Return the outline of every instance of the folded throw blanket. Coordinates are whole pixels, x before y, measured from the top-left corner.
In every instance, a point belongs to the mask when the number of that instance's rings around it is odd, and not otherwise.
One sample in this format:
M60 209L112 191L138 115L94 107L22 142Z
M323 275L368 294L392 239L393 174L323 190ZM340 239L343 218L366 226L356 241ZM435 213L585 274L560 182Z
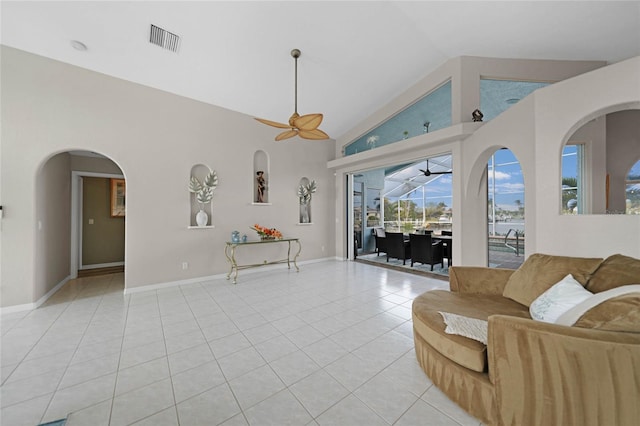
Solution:
M442 316L446 325L445 333L459 335L479 341L485 345L487 344L488 326L488 321L463 316L451 313L443 312L439 312Z

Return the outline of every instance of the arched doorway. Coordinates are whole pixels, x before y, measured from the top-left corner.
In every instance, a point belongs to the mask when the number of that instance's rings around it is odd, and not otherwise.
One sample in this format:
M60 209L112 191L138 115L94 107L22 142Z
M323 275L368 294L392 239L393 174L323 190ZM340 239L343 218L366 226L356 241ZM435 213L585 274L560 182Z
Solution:
M490 267L497 267L511 269L517 269L522 263L524 259L525 225L525 189L523 173L519 162L511 150L503 148L493 153L487 165L488 246L488 263Z
M123 209L124 197L124 173L114 161L98 153L86 151L64 151L53 155L44 161L36 175L36 191L35 204L37 227L36 239L35 274L36 293L47 293L48 297L70 279L76 278L79 270L118 266L122 271L124 266L125 218Z

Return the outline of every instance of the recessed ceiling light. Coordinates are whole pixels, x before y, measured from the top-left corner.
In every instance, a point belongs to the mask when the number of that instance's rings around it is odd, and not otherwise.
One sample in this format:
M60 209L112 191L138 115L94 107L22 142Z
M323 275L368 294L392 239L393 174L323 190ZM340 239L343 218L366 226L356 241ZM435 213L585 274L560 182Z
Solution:
M87 46L83 43L77 40L72 40L70 43L73 48L79 51L85 51L87 50Z
M504 101L508 104L513 104L517 103L520 99L518 98L511 98Z

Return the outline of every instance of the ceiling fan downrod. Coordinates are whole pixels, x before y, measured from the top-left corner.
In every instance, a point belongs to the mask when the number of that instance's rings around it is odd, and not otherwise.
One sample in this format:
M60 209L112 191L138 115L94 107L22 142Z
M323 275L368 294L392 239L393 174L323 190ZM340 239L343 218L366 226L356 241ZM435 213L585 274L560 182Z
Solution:
M295 60L295 71L294 92L294 112L297 116L298 115L297 108L297 87L298 63L298 59L301 55L301 51L298 49L294 49L291 51L291 55Z

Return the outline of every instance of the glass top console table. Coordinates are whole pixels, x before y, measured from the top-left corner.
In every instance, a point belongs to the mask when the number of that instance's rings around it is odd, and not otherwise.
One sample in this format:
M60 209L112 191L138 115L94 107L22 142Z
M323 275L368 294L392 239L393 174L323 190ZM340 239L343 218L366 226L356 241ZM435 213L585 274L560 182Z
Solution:
M296 262L301 250L301 245L298 238L284 238L280 239L272 239L256 241L238 242L226 242L225 251L225 255L230 264L231 269L227 275L227 279L230 279L233 274L233 284L236 284L239 270L273 264L286 263L290 270L292 262L295 267L297 272L299 272L299 268ZM236 262L235 254L238 247L251 246L264 247L264 244L273 244L276 243L287 243L288 247L287 252L287 258L270 261L264 260L263 263L240 265ZM293 257L291 255L291 243L293 242L297 243L297 251Z

